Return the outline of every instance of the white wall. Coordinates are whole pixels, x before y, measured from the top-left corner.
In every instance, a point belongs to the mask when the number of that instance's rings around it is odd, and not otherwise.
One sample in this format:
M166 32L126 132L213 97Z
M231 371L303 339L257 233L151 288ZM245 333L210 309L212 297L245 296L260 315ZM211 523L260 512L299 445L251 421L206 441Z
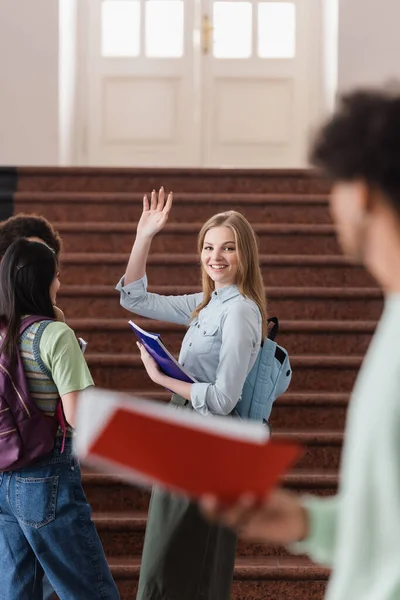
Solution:
M58 80L59 86L58 90L59 106L59 136L58 161L60 165L73 165L76 152L76 142L77 134L76 127L77 117L76 113L77 101L77 89L78 59L77 55L78 41L77 37L78 33L78 9L77 0L59 0L59 69Z
M58 160L59 129L58 86L58 0L0 0L0 165L37 165L56 164Z
M338 37L339 19L339 5L338 0L323 0L322 23L322 70L323 92L323 105L327 112L331 112L335 104L338 82L338 47L339 41Z
M355 86L364 85L380 85L386 81L400 78L400 0L339 0L339 44L338 67L338 86L340 91L344 91Z

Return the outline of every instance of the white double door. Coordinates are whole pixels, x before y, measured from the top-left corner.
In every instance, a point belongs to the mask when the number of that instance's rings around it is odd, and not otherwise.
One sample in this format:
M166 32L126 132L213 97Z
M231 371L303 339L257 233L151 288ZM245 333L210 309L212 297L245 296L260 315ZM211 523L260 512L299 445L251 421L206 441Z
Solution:
M320 0L217 0L87 0L86 24L83 28L87 60L83 87L86 97L87 162L91 165L127 166L204 167L304 167L310 130L320 113L321 58L320 37Z

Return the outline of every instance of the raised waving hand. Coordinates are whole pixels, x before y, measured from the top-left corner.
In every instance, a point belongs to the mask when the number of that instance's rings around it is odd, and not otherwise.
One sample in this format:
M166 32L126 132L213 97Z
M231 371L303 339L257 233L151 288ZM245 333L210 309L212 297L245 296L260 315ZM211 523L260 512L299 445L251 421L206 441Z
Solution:
M124 281L125 285L138 280L145 274L148 255L153 237L162 230L166 223L172 206L173 196L172 192L169 193L165 202L165 195L164 188L161 187L158 196L154 189L149 199L146 194L143 199L143 211L137 227L136 239L132 249L125 275Z
M158 195L154 189L151 194L150 201L146 194L143 199L143 211L137 226L137 238L151 238L162 230L167 221L172 206L173 196L172 192L169 193L165 202L165 194L164 189L162 186Z

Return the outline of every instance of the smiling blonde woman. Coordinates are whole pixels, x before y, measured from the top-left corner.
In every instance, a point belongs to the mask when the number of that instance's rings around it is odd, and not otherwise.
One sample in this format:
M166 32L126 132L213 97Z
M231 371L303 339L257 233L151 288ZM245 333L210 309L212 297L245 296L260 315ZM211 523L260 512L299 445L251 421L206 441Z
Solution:
M145 196L142 216L138 224L136 238L125 274L117 286L123 307L141 316L187 325L188 329L182 344L179 361L196 380L193 384L182 382L164 375L144 348L140 347L141 357L149 377L157 384L172 391L172 404L209 416L231 414L239 400L245 380L255 361L266 330L266 306L256 238L253 229L241 213L230 211L216 215L207 221L201 229L198 239L203 289L200 293L176 296L164 296L147 292L146 263L153 237L164 228L172 206L172 193L166 201L162 187L158 196L153 191L150 201ZM232 581L236 547L236 536L227 529L207 523L196 506L189 499L178 497L155 488L151 499L137 599L142 600L192 600L203 598L209 600L229 600Z

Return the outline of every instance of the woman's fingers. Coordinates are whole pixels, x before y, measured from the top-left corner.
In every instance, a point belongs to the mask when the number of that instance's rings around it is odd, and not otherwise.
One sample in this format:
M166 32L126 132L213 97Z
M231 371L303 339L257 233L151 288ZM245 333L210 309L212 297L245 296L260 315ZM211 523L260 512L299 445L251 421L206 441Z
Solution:
M157 208L157 194L155 190L153 190L151 194L151 202L150 206L151 210L156 210Z
M164 207L164 202L165 196L164 189L162 186L159 191L158 201L157 206L157 211L162 211Z
M137 342L137 345L139 349L140 353L140 357L146 369L146 357L147 351L143 345L139 342Z
M151 194L150 203L147 195L144 196L143 201L143 210L146 211L150 210L160 212L169 213L172 206L173 195L171 191L168 195L166 203L165 200L165 192L164 187L161 187L158 195L154 189Z
M164 207L163 212L168 214L170 211L172 206L173 200L173 194L171 191L168 195L166 203Z

